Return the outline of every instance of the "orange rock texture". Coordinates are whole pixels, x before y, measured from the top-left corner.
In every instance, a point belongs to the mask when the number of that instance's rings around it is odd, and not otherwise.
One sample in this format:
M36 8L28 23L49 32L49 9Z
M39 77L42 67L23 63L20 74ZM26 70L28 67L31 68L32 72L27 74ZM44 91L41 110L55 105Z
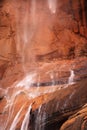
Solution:
M69 0L63 1L57 1L55 0L53 4L55 5L55 13L53 7L50 8L50 2L52 5L52 2L45 0L44 1L40 0L33 2L29 0L20 2L20 0L17 1L5 0L1 2L0 3L0 20L1 18L0 25L0 54L2 59L5 58L5 60L9 60L8 58L12 59L15 58L18 53L22 56L22 61L23 59L23 55L25 61L29 61L29 59L33 62L32 60L36 60L47 61L55 59L70 59L82 56L86 56L87 54L87 35L86 30L87 32L86 20L87 22L86 13L86 4L85 0L79 0L75 1ZM5 46L2 45L5 44Z
M0 0L0 130L87 130L87 108L85 104L87 103L87 1L85 0Z

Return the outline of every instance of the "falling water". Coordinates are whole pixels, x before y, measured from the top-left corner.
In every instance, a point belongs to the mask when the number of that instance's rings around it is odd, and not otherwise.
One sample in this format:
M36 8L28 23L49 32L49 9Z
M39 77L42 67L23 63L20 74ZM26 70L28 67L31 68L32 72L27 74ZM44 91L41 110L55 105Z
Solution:
M25 79L23 79L15 86L20 87L24 87L25 85L25 88L29 88L34 81L34 77L36 76L36 73L31 73L33 74L28 74L28 75L23 78Z
M75 75L73 70L70 70L70 76L68 82L68 84L73 84L74 83L74 79Z
M45 128L44 129L44 124L47 114L46 116L46 112L41 110L41 106L42 107L41 105L38 110L37 115L35 122L35 130L44 130Z
M50 9L52 13L56 13L56 10L57 6L56 8L57 4L57 0L48 0L49 9Z
M8 108L8 117L5 124L4 129L5 130L6 130L10 120L12 117L15 110L14 109L14 105L16 102L15 103L15 99L21 92L21 90L18 91L13 93L12 96L8 94L8 91L6 92L6 96L5 97L7 101L7 103L3 111L4 113ZM14 126L12 125L16 125L16 123L17 122L16 119L14 119L13 124L14 122L15 124L11 125L12 128ZM14 118L17 118L20 112L19 112L16 117ZM6 89L8 90L10 89Z
M33 52L32 47L34 42L32 42L32 40L36 32L36 30L38 27L38 21L36 15L37 15L36 12L37 12L36 9L37 8L36 4L36 0L28 0L24 1L21 1L20 4L21 10L19 9L16 10L15 16L17 21L16 20L17 26L17 34L16 38L18 39L16 39L17 45L17 50L20 55L22 64L23 70L27 75L28 71L26 68L26 62L30 62L30 66L32 63L32 66L34 61L35 63L34 54L34 50ZM21 20L21 25L20 23ZM17 3L17 0L16 1Z
M55 84L54 72L53 74L53 71L50 75L51 80L52 82L52 86L56 85Z
M29 123L31 108L32 110L32 105L31 103L26 114L22 123L21 130L28 130Z
M32 38L34 37L34 33L38 32L37 31L38 26L39 28L38 20L36 12L37 12L36 4L36 0L31 0L31 6L29 10L29 0L28 3L25 1L26 3L24 7L23 8L24 10L23 15L19 10L19 13L17 12L19 14L18 18L19 20L17 21L20 21L19 17L20 15L25 16L21 19L22 23L23 24L17 25L20 26L16 28L18 29L17 31L18 39L17 37L18 43L17 41L18 46L17 50L19 51L20 50L21 55L24 66L23 68L25 73L26 73L24 78L20 81L17 83L16 88L19 88L20 86L20 90L23 87L28 90L29 90L30 87L33 82L34 84L35 77L38 75L35 73L28 73L25 65L24 63L28 58L28 61L32 66L32 64L33 63L29 62L31 58L35 63L32 50ZM5 130L8 126L8 125L12 118L14 112L14 108L15 100L16 96L20 94L21 92L21 90L18 91L19 92L14 92L12 96L7 95L7 105L5 109L9 109L7 121L5 126ZM44 130L44 122L46 118L46 113L41 111L41 107L40 105L36 119L36 125L35 130ZM32 108L32 103L28 108L21 126L21 130L28 130L30 117L30 113ZM10 127L10 130L15 130L18 123L19 122L21 113L24 107L22 106L21 108L16 115ZM57 0L47 0L49 9L50 10L52 14L56 13L57 7ZM28 93L30 97L35 98L35 97L40 95L41 94L38 90L38 93L35 89L36 93L34 92L32 92ZM75 71L71 70L71 74L69 78L69 84L72 84L73 82L74 76L74 72ZM51 73L50 76L50 78L52 82L52 86L56 85L55 84L55 82L54 78L55 78L53 73ZM54 91L55 90L50 89L50 90L43 91L42 94ZM38 88L40 85L40 75L38 78ZM40 123L42 123L42 127L41 125ZM41 15L42 17L42 12ZM21 48L22 50L19 49Z
M20 115L23 109L24 106L24 104L16 115L11 125L10 130L15 130L16 128L16 126L20 119Z
M41 118L40 114L41 110L41 105L38 110L37 116L35 122L36 120L35 125L35 130L40 130L41 129L40 124Z

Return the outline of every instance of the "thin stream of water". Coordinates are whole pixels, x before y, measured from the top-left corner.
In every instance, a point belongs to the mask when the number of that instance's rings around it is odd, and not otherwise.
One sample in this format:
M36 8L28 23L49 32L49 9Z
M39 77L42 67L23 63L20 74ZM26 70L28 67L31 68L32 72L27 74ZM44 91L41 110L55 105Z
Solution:
M75 75L73 70L70 70L70 76L68 82L69 85L74 83L74 79Z
M48 0L48 5L50 10L53 14L56 13L57 5L57 0Z
M30 118L30 113L32 108L32 104L30 104L27 112L25 115L24 119L22 123L21 130L28 130Z
M15 130L18 122L19 122L20 118L20 115L24 107L24 105L23 105L18 112L15 117L11 125L10 130Z

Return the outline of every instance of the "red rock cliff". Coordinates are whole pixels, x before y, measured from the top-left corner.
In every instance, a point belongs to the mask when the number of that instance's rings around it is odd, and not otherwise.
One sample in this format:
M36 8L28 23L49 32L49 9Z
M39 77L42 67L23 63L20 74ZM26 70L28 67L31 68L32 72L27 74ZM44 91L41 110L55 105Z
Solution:
M20 0L16 1L7 1L5 0L0 2L0 50L0 55L5 57L0 57L3 58L11 58L15 58L15 54L18 53L26 60L32 60L31 56L32 57L36 59L33 60L40 60L61 59L70 59L75 58L81 56L86 56L87 54L87 20L86 11L87 13L86 6L86 1L84 0L76 0L78 1L68 0L64 1L62 0L56 1L56 8L55 6L56 11L55 13L50 10L49 8L49 4L46 0L42 1L35 2L35 3L31 1L21 1L20 3Z
M53 129L57 130L83 130L87 127L86 122L87 112L87 106L85 105L87 102L87 39L87 0L24 0L0 0L0 120L0 129L5 130L14 130L22 129L23 121L29 106L31 103L30 116L29 114L30 119L28 123L27 129L32 130L42 130L44 125L45 130L49 130Z

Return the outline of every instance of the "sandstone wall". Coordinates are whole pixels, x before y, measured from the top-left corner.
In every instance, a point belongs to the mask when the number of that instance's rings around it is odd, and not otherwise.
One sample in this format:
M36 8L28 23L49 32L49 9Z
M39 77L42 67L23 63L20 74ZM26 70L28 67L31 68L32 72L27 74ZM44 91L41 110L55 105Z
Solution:
M87 7L86 0L75 0L77 1L69 0L63 1L59 0L55 2L56 9L55 13L50 10L49 7L47 0L42 1L38 0L39 1L32 2L28 0L27 1L13 0L14 1L9 0L5 0L0 2L0 58L8 60L9 57L11 60L15 58L15 54L18 53L20 54L23 60L24 61L39 60L43 61L45 60L49 61L51 59L70 59L75 58L81 56L87 56Z

